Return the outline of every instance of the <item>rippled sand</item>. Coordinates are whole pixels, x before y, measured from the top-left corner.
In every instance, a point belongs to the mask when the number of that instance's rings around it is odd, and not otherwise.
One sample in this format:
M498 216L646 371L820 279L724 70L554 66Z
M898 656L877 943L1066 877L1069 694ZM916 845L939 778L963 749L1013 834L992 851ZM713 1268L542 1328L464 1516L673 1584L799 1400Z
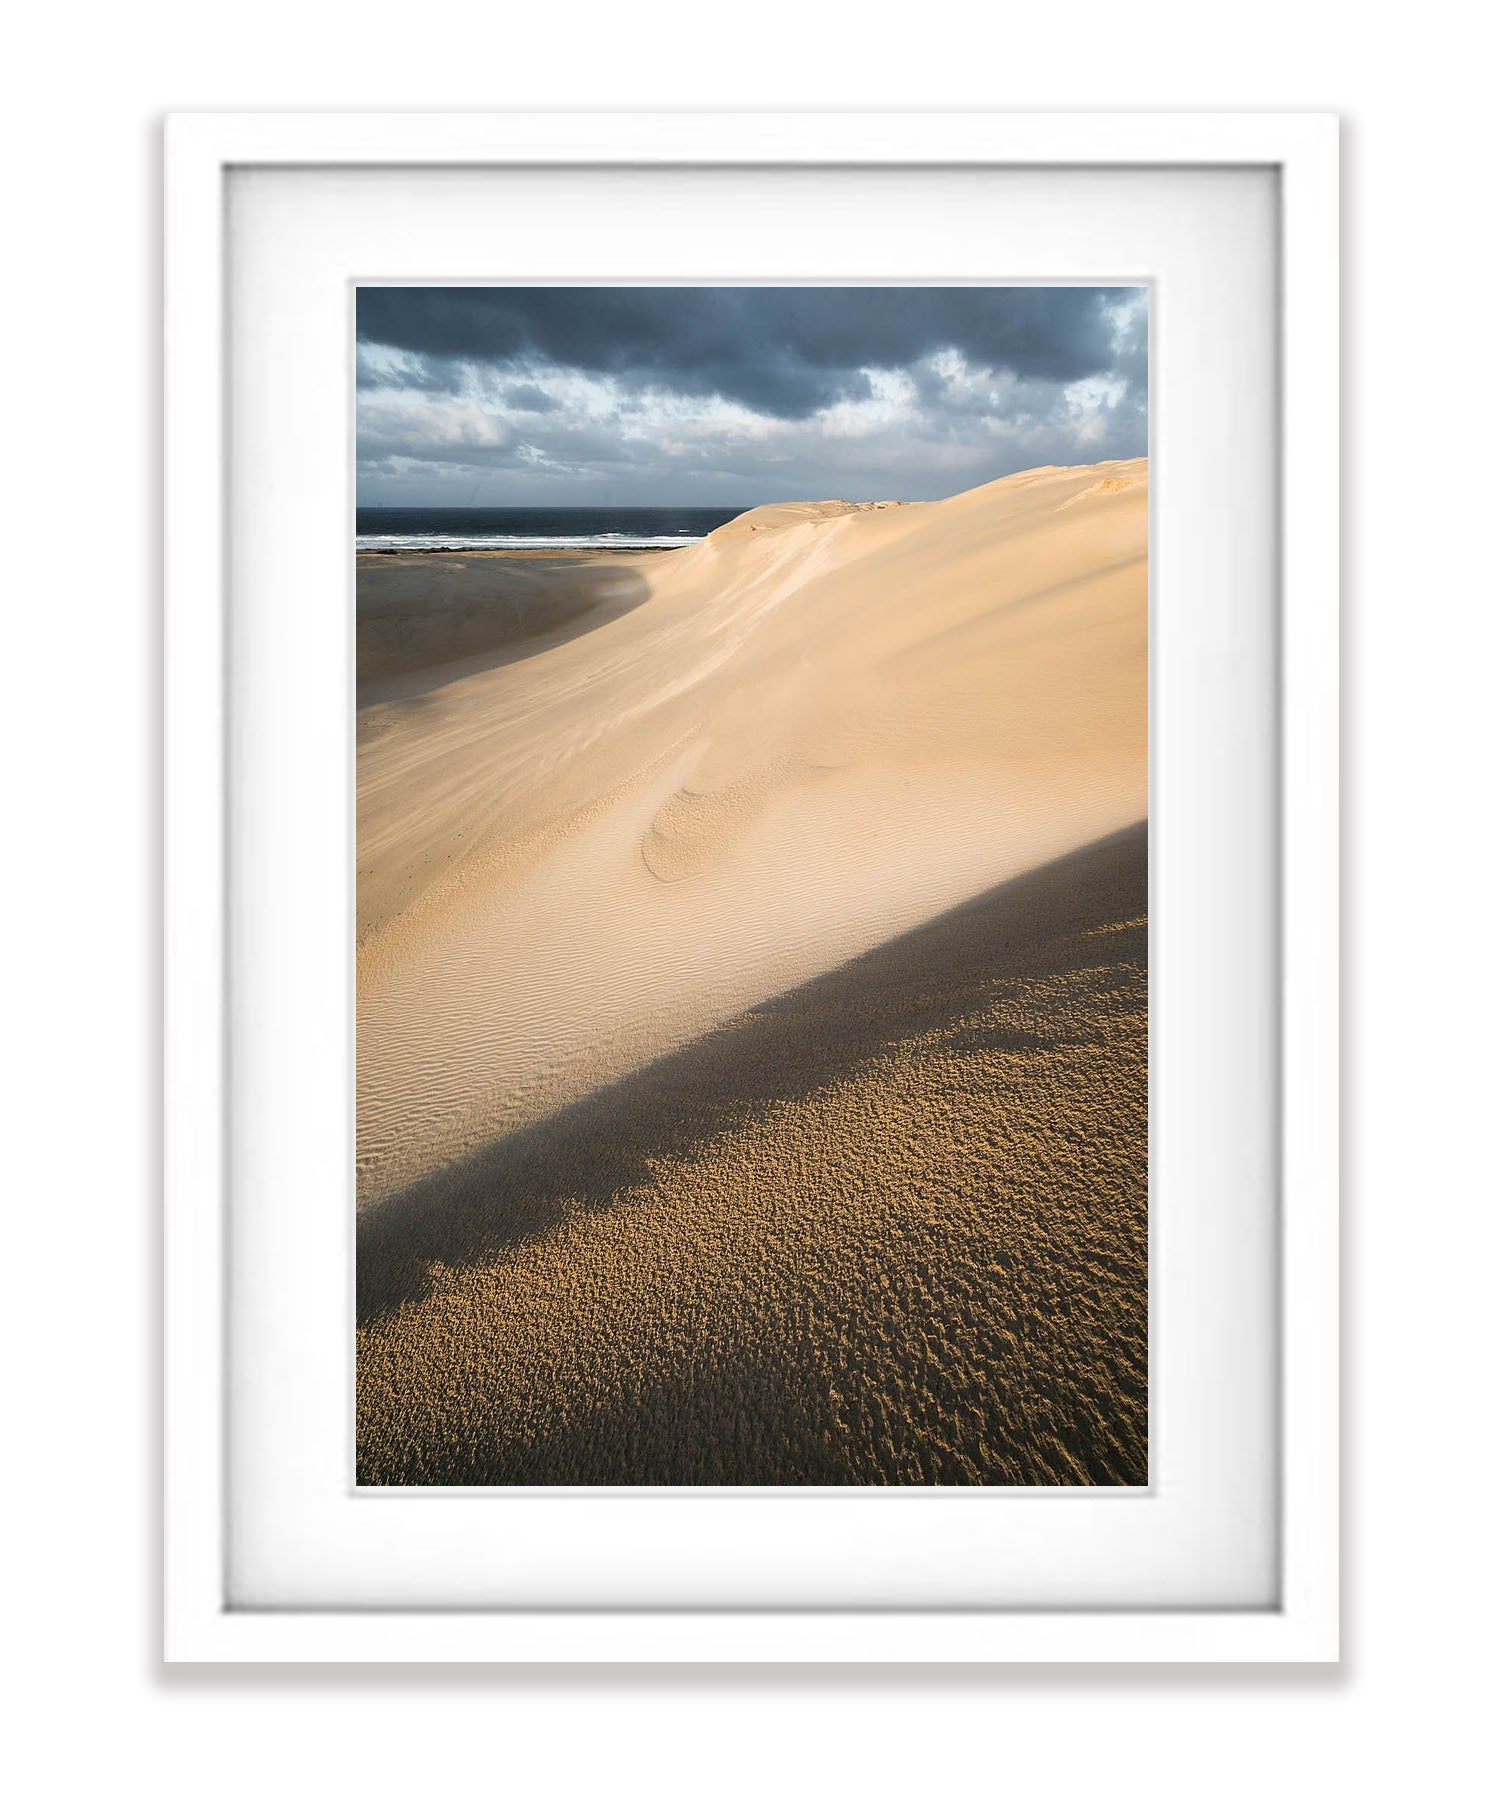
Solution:
M362 674L359 763L359 1477L368 1482L1137 1482L1145 1479L1145 473L1145 462L1032 472L932 506L760 508L688 550L595 563L496 568L501 559L371 559L361 567Z

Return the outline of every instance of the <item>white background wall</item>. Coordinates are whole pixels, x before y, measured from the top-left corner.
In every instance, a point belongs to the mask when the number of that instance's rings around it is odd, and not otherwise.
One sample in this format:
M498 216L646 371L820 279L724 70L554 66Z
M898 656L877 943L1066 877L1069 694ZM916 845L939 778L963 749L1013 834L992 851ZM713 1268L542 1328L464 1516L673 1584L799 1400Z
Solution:
M891 1794L924 1789L1152 1795L1322 1794L1359 1783L1450 1794L1478 1776L1493 1638L1495 976L1489 916L1494 807L1496 414L1493 57L1480 46L1480 11L1438 0L1412 15L1295 0L1230 11L1194 4L861 8L776 0L745 7L286 3L215 8L156 2L32 12L8 33L0 397L0 725L5 735L2 1009L5 1359L0 1418L6 1465L9 1755L34 1758L23 1794L99 1794L119 1780L165 1796L474 1791ZM155 1666L155 1461L157 660L158 117L172 107L481 107L1336 107L1346 116L1351 1058L1347 1324L1348 1654L1342 1670L833 1672L175 1671Z

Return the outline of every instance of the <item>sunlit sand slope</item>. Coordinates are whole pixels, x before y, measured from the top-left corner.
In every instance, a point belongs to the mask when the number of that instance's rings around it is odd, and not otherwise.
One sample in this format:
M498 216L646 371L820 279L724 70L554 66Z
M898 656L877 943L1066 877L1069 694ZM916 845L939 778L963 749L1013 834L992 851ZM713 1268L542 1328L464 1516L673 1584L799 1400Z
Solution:
M1147 1479L1146 840L1140 825L1015 880L703 1035L689 1045L363 1213L359 1228L358 1472L377 1484L1142 1483Z
M778 506L747 513L690 550L615 560L575 593L553 573L508 577L513 619L456 576L425 644L422 607L385 617L359 725L358 1163L361 1207L399 1206L409 1188L526 1132L773 997L796 989L1018 875L1145 817L1146 463L1032 471L937 504L883 507ZM554 1222L557 1234L582 1232L600 1256L631 1211L584 1212L592 1224ZM993 1107L994 1094L964 1097L968 1064L959 1056L943 1079L954 1105ZM638 1259L610 1307L648 1304L647 1262ZM778 1201L747 1163L749 1205L799 1207L795 1181ZM927 1151L898 1156L882 1179L911 1186ZM831 1104L811 1062L797 1107ZM917 1104L900 1085L871 1109ZM583 1269L591 1252L575 1244L560 1264ZM553 1344L550 1357L583 1355L579 1345ZM453 1205L479 1204L464 1186Z

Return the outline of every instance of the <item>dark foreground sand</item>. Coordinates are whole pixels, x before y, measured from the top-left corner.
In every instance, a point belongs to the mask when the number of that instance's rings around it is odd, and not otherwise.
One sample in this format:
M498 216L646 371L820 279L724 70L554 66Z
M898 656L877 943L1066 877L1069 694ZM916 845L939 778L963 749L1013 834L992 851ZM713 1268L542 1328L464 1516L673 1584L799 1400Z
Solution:
M1147 1479L1146 834L1139 826L1028 875L748 1015L360 1217L359 1478L364 1483L589 1484L1143 1483Z

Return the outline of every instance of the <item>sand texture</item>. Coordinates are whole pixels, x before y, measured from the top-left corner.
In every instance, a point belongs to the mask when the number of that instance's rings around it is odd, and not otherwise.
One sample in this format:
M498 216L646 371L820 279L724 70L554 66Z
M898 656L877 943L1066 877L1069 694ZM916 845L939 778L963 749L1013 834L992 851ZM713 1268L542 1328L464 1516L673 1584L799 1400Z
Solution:
M1138 1483L1146 1478L1145 812L1146 463L1031 471L937 504L761 507L686 550L598 559L361 558L359 578L358 921L359 1479L379 1483Z

